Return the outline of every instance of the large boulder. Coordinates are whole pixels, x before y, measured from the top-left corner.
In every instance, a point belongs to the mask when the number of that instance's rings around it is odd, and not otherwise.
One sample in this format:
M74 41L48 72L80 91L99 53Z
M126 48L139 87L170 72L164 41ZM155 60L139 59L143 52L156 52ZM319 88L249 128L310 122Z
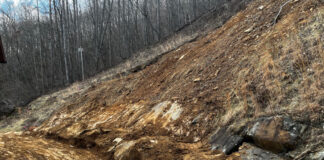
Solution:
M226 126L218 129L216 131L211 137L210 142L212 150L217 150L221 151L226 154L230 154L239 150L239 147L245 142L252 143L262 149L276 153L285 153L289 151L294 149L302 140L302 135L305 131L308 126L294 121L291 118L282 116L275 116L273 117L265 117L259 118L246 124L246 126L241 130L237 132L233 131Z
M275 116L277 117L272 117L260 118L252 125L248 129L247 136L251 138L256 145L267 150L278 153L286 152L295 148L296 147L301 136L304 132L308 126L293 121L293 120L287 117L279 116Z

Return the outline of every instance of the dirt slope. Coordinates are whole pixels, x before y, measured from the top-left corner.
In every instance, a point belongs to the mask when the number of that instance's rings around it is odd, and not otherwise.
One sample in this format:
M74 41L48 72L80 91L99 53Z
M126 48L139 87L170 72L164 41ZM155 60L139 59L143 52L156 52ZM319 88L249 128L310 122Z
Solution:
M211 31L222 26L225 22L239 11L246 7L246 6L250 0L235 0L229 1L221 0L220 5L195 20L182 28L172 35L166 37L160 42L149 47L133 55L133 57L109 70L95 76L83 82L78 82L65 89L60 90L56 92L38 98L26 107L17 108L19 114L3 119L0 115L0 133L3 133L11 131L19 131L28 129L29 127L38 126L54 112L60 108L65 104L75 101L76 98L83 94L91 87L96 85L101 82L113 79L133 73L143 69L147 66L156 62L163 55L172 51L189 42L195 41L199 37L204 36ZM14 106L12 109L15 110Z
M64 155L72 157L78 152L85 154L84 159L90 159L93 155L103 159L252 159L322 159L324 155L324 57L324 2L320 0L292 0L284 6L276 20L280 8L287 0L254 0L244 11L240 12L221 27L163 56L154 63L131 74L96 84L84 91L71 102L63 103L63 107L32 132L26 132L22 135L16 134L12 136L0 135L0 154L5 158L13 158L10 152L21 153L27 149L28 153L20 154L23 158L34 157L37 149L46 148L51 145L66 151L55 151L45 150L53 154ZM25 141L48 143L40 147L32 143L21 144L20 147L7 147L11 142L30 138ZM80 149L69 149L69 144Z

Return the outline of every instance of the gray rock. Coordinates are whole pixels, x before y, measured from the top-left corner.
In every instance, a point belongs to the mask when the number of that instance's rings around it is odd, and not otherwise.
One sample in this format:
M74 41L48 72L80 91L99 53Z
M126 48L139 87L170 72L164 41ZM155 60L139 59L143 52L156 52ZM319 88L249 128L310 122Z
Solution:
M324 160L324 149L322 149L322 150L316 153L312 154L311 154L310 158L313 160Z
M192 120L191 124L194 125L200 122L201 119L203 114L200 114Z
M221 128L211 137L210 141L211 147L212 145L212 150L217 150L221 151L226 154L229 154L239 148L239 145L241 145L243 141L243 137L242 137L238 135L233 135L229 130L228 132L225 128Z
M271 152L264 150L253 145L247 143L243 143L243 144L240 148L239 152L242 160L277 160L284 159Z

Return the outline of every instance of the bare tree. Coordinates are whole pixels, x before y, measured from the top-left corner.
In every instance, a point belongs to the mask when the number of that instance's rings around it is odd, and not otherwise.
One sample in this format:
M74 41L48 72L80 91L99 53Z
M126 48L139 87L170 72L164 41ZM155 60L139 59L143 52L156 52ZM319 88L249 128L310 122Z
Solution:
M231 3L224 0L219 0L215 1L211 0L94 0L86 1L86 5L82 4L79 0L36 0L34 4L30 5L26 4L20 5L15 11L13 7L8 7L8 10L0 9L0 33L4 41L4 46L9 63L1 68L0 89L10 90L10 92L14 93L10 87L9 82L13 82L18 90L26 90L26 97L31 97L39 95L49 91L55 88L67 85L75 81L82 80L99 72L107 69L123 61L132 56L138 51L155 43L175 32L180 28L206 12L214 6L221 6L222 3ZM47 2L48 6L41 6L43 1ZM83 47L82 54L78 49Z

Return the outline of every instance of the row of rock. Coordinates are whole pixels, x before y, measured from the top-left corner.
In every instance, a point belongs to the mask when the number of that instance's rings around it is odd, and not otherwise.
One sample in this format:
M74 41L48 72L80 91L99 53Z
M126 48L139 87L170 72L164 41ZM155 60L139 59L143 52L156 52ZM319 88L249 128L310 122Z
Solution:
M258 156L258 159L281 159L280 157L288 157L286 153L293 150L300 144L302 144L306 132L308 128L308 125L293 121L291 118L283 116L275 116L273 117L263 117L256 120L247 124L244 129L238 132L228 129L231 127L224 127L220 128L211 136L210 141L213 150L219 150L226 154L230 154L234 152L240 153L242 158L247 157L244 159L254 159ZM313 155L320 159L324 159L324 154L320 154L321 152Z

